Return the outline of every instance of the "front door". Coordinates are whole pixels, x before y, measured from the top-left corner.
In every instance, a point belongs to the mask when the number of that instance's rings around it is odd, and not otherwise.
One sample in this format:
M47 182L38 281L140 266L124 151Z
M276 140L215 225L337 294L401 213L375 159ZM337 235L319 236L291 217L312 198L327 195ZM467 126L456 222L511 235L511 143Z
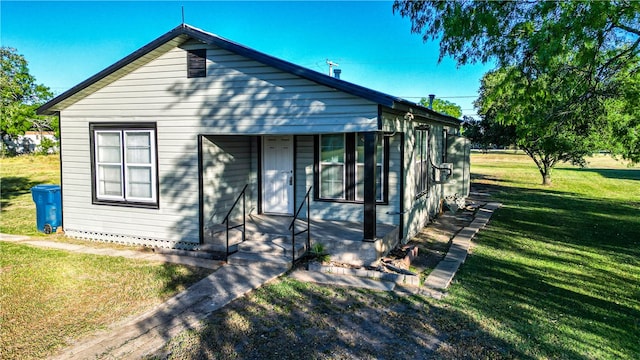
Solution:
M263 141L262 182L263 196L263 213L293 215L293 186L294 182L293 159L293 136L264 136Z

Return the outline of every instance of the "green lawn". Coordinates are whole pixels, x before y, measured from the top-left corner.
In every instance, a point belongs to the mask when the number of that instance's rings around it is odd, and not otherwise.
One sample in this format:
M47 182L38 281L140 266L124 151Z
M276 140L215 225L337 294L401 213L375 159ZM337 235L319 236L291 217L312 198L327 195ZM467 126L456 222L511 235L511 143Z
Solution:
M466 315L494 337L509 343L518 358L559 358L636 359L640 357L640 245L640 169L626 167L603 156L592 158L590 167L583 169L561 165L553 174L553 187L539 186L540 177L527 156L511 154L472 155L472 175L475 183L493 194L493 199L503 202L504 206L494 214L489 227L479 234L477 247L456 278L446 303Z
M45 235L37 232L36 225L35 205L31 196L31 187L40 184L60 184L60 176L59 155L27 155L0 159L0 232L4 233L36 236Z
M456 276L444 300L301 283L284 277L215 312L202 331L186 332L170 342L156 358L189 359L263 358L294 359L374 358L397 359L435 358L456 359L640 359L640 188L640 169L627 167L606 157L591 158L591 168L583 169L561 165L553 174L554 186L544 187L533 162L521 154L472 154L472 174L474 183L493 195L491 200L503 202L503 207L495 212L488 226L478 234L473 251ZM429 352L429 336L441 341L434 352Z
M62 251L36 248L24 244L0 242L0 359L39 359L47 357L81 337L123 318L150 309L209 274L212 270L105 256L79 254ZM45 235L37 232L35 222L35 205L32 200L30 190L32 186L45 183L59 184L59 157L55 156L24 156L0 159L2 202L0 232L37 236L47 236L47 240L75 242L81 241L68 239L60 235ZM108 247L113 245L91 243L86 241L81 243L101 247Z

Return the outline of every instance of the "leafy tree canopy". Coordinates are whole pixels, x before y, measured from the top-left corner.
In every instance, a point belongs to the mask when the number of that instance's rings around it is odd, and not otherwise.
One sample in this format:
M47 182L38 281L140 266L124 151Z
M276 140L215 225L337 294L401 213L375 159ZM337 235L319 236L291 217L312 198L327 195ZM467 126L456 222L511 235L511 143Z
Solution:
M575 65L581 68L584 77L596 80L612 76L640 51L640 2L628 0L612 1L456 1L404 1L396 0L393 6L394 12L399 12L401 16L411 18L413 33L422 34L424 41L440 39L440 59L450 55L461 65L469 63L496 61L499 67L520 66L524 72L539 71L546 72L550 64L559 56L570 54Z
M483 77L480 97L476 103L480 114L489 125L514 126L517 145L524 149L537 164L545 183L550 183L550 171L558 161L568 161L583 165L585 156L597 150L608 148L635 162L639 160L640 124L637 101L640 97L638 82L640 43L640 1L524 1L502 2L461 0L457 1L405 1L395 0L394 11L411 20L413 32L421 34L424 40L440 39L440 59L450 55L460 64L495 61L497 68Z
M459 119L462 115L462 108L458 105L452 102L444 100L438 98L433 99L432 108L433 110ZM428 99L423 97L420 101L420 104L427 107L430 105Z
M0 94L1 98L0 117L0 134L4 140L6 134L12 138L22 135L28 130L34 128L42 130L57 130L57 123L50 117L36 116L36 109L52 97L53 95L49 88L40 84L36 84L35 78L29 73L27 61L13 48L1 47L0 52L0 58L2 69L0 76Z
M545 185L551 184L551 169L560 162L570 162L581 166L585 164L585 157L606 146L606 140L611 138L610 120L607 116L606 107L606 99L593 95L585 98L580 90L580 76L575 72L567 72L542 74L534 78L517 67L501 68L485 74L481 82L480 96L475 103L479 114L484 120L513 128L515 144L529 155L537 165Z

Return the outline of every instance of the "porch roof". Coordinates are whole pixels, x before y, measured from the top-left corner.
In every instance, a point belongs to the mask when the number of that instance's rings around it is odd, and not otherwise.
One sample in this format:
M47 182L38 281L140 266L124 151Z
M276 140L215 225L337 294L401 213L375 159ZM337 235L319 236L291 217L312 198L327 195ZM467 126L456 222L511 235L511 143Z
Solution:
M182 24L117 62L37 108L38 115L52 115L123 76L144 65L173 48L180 45L189 39L195 39L204 43L216 46L260 62L278 69L355 96L361 97L383 106L393 109L404 109L408 107L417 109L431 119L437 121L460 124L460 120L450 116L438 113L419 104L339 79L289 62L255 50L219 36L185 24Z

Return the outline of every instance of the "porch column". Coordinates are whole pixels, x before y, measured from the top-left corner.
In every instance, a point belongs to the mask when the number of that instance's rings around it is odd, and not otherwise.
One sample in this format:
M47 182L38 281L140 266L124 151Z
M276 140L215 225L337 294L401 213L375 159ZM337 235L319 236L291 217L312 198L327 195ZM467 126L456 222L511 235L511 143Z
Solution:
M376 233L376 166L377 162L376 157L377 138L378 136L376 132L368 132L364 134L364 188L364 216L363 227L364 241L374 241Z

